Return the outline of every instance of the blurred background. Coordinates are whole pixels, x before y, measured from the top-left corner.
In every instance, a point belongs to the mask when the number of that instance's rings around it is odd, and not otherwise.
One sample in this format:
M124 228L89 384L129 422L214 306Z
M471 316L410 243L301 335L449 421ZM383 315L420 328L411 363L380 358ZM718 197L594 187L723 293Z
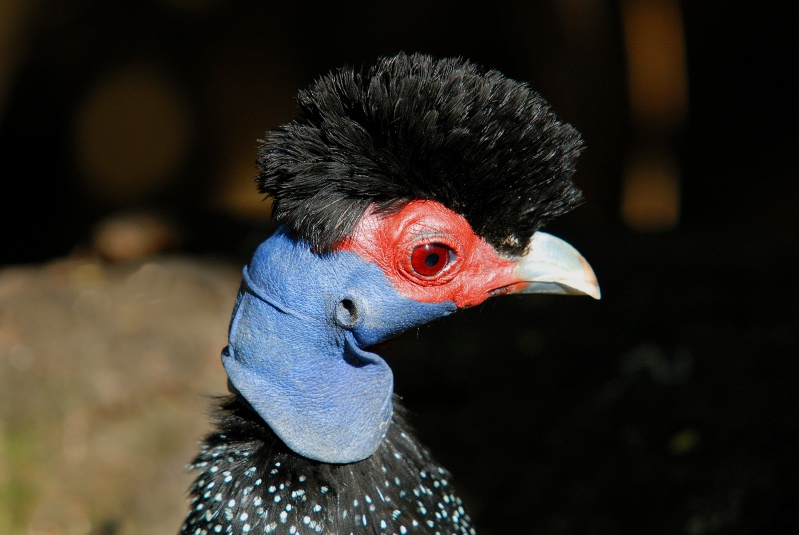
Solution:
M115 534L176 532L186 508L185 491L192 477L183 471L207 426L208 397L225 392L225 377L218 362L242 264L271 230L269 203L254 188L257 139L293 116L295 91L340 65L359 65L401 50L467 58L532 85L587 139L576 177L587 202L547 228L575 245L596 268L604 299L497 299L402 338L385 352L422 438L452 472L481 533L604 534L798 533L799 525L798 297L799 249L799 107L796 103L797 3L776 2L743 9L727 3L666 0L573 0L473 2L269 2L216 0L0 0L0 159L3 163L0 243L0 534Z

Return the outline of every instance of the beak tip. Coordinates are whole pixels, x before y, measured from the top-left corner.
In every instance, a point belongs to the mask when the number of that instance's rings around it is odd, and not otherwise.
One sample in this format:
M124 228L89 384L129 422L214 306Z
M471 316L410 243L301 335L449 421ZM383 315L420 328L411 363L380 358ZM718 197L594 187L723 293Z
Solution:
M598 285L599 284L594 284L590 291L586 294L596 300L601 300L601 291Z
M563 284L563 286L567 291L566 293L573 295L583 295L588 296L596 300L601 300L601 291L597 281L594 277L590 279L587 279L578 283L576 281L569 283Z
M584 291L585 294L597 300L601 300L601 292L597 278L590 264L578 252L579 259L585 279L586 287Z

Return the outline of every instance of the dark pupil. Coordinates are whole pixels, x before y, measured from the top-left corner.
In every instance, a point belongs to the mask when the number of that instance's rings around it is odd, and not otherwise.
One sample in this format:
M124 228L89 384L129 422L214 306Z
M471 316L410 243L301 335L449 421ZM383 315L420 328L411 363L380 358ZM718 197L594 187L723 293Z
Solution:
M435 253L430 253L425 259L425 264L428 266L432 267L438 264L439 260L439 254Z

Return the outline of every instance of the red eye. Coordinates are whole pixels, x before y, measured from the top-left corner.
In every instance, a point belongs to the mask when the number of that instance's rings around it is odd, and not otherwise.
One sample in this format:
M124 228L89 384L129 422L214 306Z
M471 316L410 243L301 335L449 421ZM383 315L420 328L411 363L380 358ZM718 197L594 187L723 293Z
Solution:
M444 244L438 243L432 243L415 247L411 254L411 265L414 271L419 275L426 277L432 277L441 273L444 269L455 257L454 251Z

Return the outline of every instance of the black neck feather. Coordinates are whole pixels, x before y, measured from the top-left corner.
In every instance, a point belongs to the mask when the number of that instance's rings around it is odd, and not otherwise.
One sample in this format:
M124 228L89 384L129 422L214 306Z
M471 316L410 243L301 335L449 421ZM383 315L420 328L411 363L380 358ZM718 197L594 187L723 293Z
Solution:
M209 533L273 533L277 534L346 533L437 533L474 534L470 519L449 482L450 474L433 461L429 453L411 434L403 416L403 410L396 400L394 418L386 438L376 453L364 461L340 465L322 463L301 457L288 449L252 409L234 395L223 400L216 416L216 430L206 438L191 468L200 472L190 490L192 498L191 508L180 534Z

